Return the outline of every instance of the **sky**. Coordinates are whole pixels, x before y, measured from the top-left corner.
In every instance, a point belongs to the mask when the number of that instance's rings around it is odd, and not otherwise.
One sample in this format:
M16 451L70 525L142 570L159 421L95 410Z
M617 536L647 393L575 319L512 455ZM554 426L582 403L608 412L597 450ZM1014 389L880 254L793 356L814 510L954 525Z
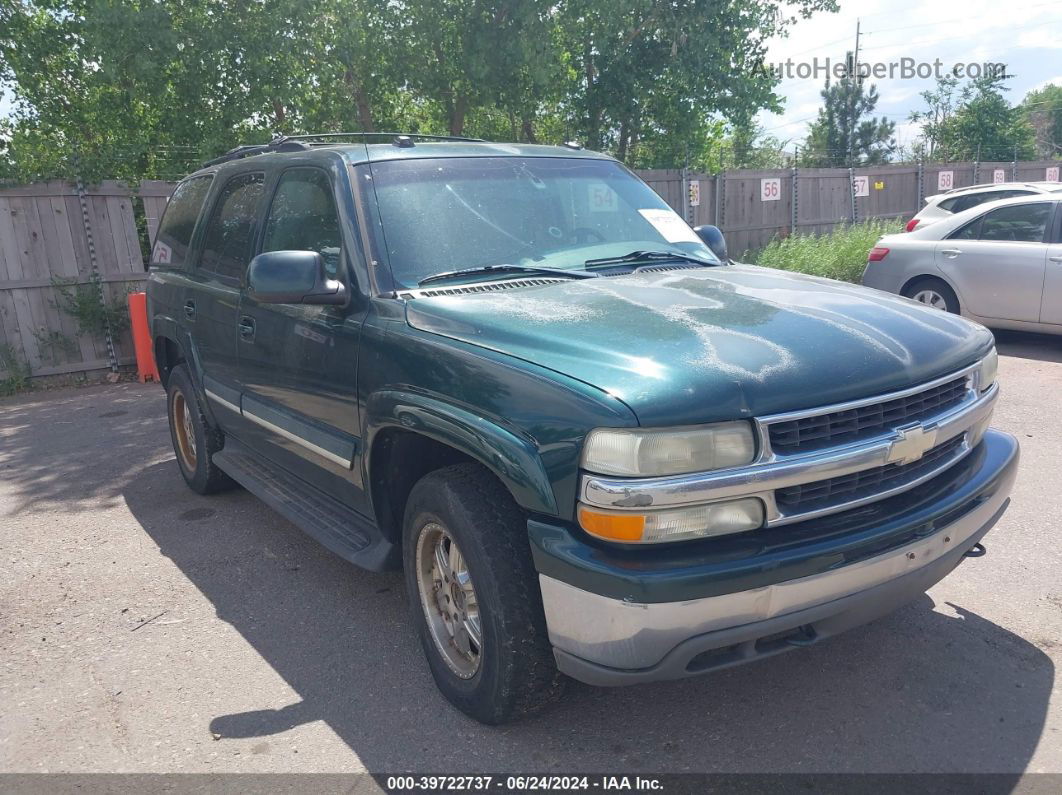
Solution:
M857 19L861 22L860 62L890 63L905 58L930 63L939 58L945 73L955 64L1005 63L1012 79L1008 81L1010 103L1018 103L1029 91L1053 82L1062 85L1062 0L965 0L956 3L933 0L840 0L837 14L821 13L795 23L788 37L770 40L767 62L810 62L817 57L822 65L827 58L843 62L846 52L854 48ZM787 150L802 141L821 104L822 76L802 79L796 76L782 81L775 91L785 100L783 114L760 113L757 119L766 133L788 142ZM918 137L918 126L907 122L910 112L926 108L919 93L933 87L935 79L901 78L898 73L894 79L870 79L877 87L880 98L875 114L897 122L897 142L906 146Z

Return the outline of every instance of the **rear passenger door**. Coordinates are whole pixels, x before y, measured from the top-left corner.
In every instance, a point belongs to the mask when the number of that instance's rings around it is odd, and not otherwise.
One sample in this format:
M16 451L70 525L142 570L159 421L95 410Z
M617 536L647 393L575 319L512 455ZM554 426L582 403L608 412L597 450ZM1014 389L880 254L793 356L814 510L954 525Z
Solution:
M359 508L364 500L360 481L352 466L360 444L356 384L360 327L365 305L358 298L347 256L353 247L344 244L337 208L336 188L329 173L317 167L295 166L280 172L265 219L260 253L287 250L319 252L330 277L344 282L353 301L347 307L258 303L244 290L239 316L238 351L244 418L255 424L245 428L246 440L255 450L349 506Z
M156 333L166 333L179 341L184 349L189 349L188 327L184 319L188 288L188 276L191 269L190 252L194 232L214 176L208 174L183 180L175 189L162 216L151 253L148 278L150 285L148 290L149 312Z
M977 218L955 232L947 239L937 243L935 257L937 266L957 288L964 309L980 317L1032 322L1038 322L1045 275L1046 251L1045 235L1053 215L1054 205L1051 201L1002 206Z
M184 307L187 323L194 328L193 335L204 387L218 423L225 428L239 427L240 390L238 377L237 324L242 281L253 251L261 213L264 190L264 175L261 171L234 175L219 190L203 232L200 257L192 278L194 283L188 291Z

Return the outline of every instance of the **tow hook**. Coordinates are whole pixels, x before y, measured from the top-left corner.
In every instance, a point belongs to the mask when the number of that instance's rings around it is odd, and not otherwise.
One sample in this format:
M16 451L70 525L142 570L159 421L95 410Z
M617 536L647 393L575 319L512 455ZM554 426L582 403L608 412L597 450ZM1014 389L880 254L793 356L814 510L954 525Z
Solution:
M985 545L978 543L964 553L964 557L973 558L978 558L984 556L987 551Z

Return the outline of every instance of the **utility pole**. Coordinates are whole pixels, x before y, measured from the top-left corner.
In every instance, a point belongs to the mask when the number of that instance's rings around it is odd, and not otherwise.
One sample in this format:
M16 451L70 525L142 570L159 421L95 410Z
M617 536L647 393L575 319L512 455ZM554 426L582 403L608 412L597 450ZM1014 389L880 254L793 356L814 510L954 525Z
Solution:
M852 71L851 76L851 100L849 112L850 136L849 141L848 164L851 169L855 164L855 138L854 134L856 127L856 96L855 89L862 86L859 67L859 53L861 33L861 20L857 18L855 46L851 65Z

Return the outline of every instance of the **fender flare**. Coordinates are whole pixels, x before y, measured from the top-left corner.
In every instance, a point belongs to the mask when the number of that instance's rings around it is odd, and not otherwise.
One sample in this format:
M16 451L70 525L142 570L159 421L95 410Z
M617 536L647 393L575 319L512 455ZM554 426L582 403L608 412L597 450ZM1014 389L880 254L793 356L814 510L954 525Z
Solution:
M367 479L372 466L371 457L377 435L383 430L398 429L419 434L457 450L482 464L499 478L520 506L530 511L557 515L556 497L540 457L536 441L526 433L436 396L411 391L383 390L372 394L366 403L365 474Z

